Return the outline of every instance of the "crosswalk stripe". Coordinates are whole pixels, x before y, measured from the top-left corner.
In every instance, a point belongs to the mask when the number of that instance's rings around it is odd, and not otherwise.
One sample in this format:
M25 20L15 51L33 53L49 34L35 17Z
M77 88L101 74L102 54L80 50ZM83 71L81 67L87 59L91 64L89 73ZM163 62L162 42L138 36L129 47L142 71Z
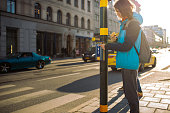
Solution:
M52 109L68 103L84 97L83 95L73 94L69 94L67 95L53 99L42 103L31 106L23 109L12 112L13 113L41 113Z
M0 86L0 89L8 88L16 86L14 85L3 85L5 86Z
M73 73L71 74L63 75L55 77L51 77L43 79L37 80L38 81L42 81L52 79L54 79L67 76L81 74L79 73Z
M31 99L42 96L53 93L56 91L45 90L41 90L43 91L40 91L28 94L16 97L8 99L2 100L0 102L0 107L2 107L8 105L17 103Z
M32 87L23 87L25 88L21 88L13 90L8 91L0 92L0 96L1 96L14 93L20 92L33 89Z

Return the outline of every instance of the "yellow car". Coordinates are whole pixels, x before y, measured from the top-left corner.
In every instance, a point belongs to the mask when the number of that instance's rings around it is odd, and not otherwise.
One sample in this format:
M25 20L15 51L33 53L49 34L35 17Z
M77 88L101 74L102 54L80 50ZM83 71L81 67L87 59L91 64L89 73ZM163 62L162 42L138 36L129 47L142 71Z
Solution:
M114 54L112 50L109 50L108 53L108 67L112 67L110 68L114 71L117 70L116 65L116 53L117 53L115 50ZM139 71L143 71L145 67L151 66L154 67L156 66L156 57L153 55L152 55L149 63L141 64L140 63Z

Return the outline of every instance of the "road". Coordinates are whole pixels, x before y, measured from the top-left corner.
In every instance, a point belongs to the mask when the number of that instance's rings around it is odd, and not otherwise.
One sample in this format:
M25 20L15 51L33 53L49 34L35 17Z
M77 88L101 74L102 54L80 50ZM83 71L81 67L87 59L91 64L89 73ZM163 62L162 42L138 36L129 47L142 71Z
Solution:
M79 57L75 59L71 59L55 60L52 64L48 65L42 70L37 70L34 68L16 71L11 72L6 74L1 74L0 83L1 81L0 88L0 113L8 113L12 112L17 113L37 113L41 112L52 113L65 113L79 105L80 105L94 98L99 96L100 83L99 68L100 62L92 62L84 63ZM139 78L141 79L141 83L145 83L156 82L162 80L170 80L169 74L170 72L170 66L169 61L170 52L164 49L163 51L155 55L157 58L157 66L154 68L149 67L145 69L145 71L139 73ZM112 90L114 88L122 86L121 70L115 71L114 72L109 69L108 74L108 90ZM162 76L162 72L166 73Z

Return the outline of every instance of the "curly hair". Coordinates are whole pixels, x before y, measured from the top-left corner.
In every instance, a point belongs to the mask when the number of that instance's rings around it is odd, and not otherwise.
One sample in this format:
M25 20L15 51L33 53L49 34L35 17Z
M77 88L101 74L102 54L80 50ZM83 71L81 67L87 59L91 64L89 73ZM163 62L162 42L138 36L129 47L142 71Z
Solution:
M128 0L117 0L114 5L115 10L120 12L122 17L125 18L127 18L132 19L133 17L133 12L132 11L134 7L132 3Z

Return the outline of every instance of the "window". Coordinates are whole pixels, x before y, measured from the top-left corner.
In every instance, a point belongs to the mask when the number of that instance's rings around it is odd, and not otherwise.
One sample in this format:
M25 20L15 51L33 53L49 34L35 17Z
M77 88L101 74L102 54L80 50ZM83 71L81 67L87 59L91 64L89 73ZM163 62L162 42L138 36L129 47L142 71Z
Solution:
M47 10L46 14L47 12L47 19L48 21L52 21L52 11L51 7L48 7Z
M14 13L16 13L16 0L7 0L7 12Z
M87 22L88 24L88 29L90 29L90 22L89 18Z
M62 12L59 10L58 9L57 16L57 22L58 24L62 24Z
M84 9L84 0L81 0L81 9L85 10Z
M41 17L41 7L39 3L35 3L35 18L36 18L40 19Z
M70 26L71 24L71 18L70 13L67 13L66 16L66 25Z
M78 7L78 0L74 0L74 6L77 7Z
M7 27L6 30L6 55L11 54L17 52L18 52L18 36L17 38L18 32L17 34L18 30L19 29L13 28L11 28Z
M82 16L81 21L81 28L85 28L84 23L84 18Z
M74 26L77 27L78 27L78 18L77 14L74 18Z
M88 12L90 12L90 1L88 1Z
M67 4L71 4L71 0L67 0Z

